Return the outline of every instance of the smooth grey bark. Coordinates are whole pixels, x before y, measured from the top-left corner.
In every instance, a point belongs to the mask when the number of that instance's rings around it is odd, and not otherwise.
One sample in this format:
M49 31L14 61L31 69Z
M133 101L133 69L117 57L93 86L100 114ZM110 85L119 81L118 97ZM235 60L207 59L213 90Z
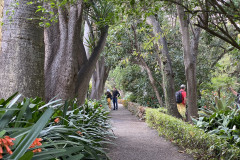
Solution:
M105 66L105 61L103 55L98 61L96 65L96 67L94 71L91 79L92 83L92 88L90 98L93 99L97 99L97 100L101 99L102 96L104 92L104 89L105 83L109 74L110 68L110 67ZM85 21L84 32L84 37L83 42L86 53L88 58L90 57L89 54L90 50L88 42L90 41L90 38L94 39L94 35L93 30L91 26L90 22L88 18L87 17Z
M78 98L79 102L83 104L88 88L88 84L95 67L96 63L105 44L106 39L108 30L108 26L101 28L101 35L97 44L88 60L88 58L82 41L80 35L82 24L83 1L81 0L75 3L70 5L68 10L65 8L58 8L59 18L59 22L55 24L50 27L45 29L45 41L46 49L45 70L46 86L45 84L46 92L46 99L50 99L56 96L64 100L74 98Z
M146 22L153 27L153 32L155 36L156 37L160 36L160 39L158 39L158 48L161 48L160 62L160 66L163 79L163 86L165 98L166 107L167 107L169 114L170 114L176 117L181 118L181 116L178 111L177 108L175 96L175 90L174 85L175 87L174 80L174 74L172 70L171 58L170 57L167 44L167 41L161 28L159 23L154 16L149 16L148 18L147 16Z
M105 61L103 55L98 61L96 65L96 68L93 74L92 79L92 87L91 94L90 98L92 99L96 99L97 100L101 99L102 96L104 92L104 87L109 74L110 68L109 66L105 66Z
M2 32L2 46L0 56L0 98L6 98L18 91L20 93L25 97L44 97L44 48L43 33L43 29L39 27L39 21L35 20L29 21L28 18L36 17L37 15L35 13L38 4L28 5L26 3L32 0L23 0L19 1L19 5L14 8L12 4L17 2L14 0L5 0L4 4L4 8ZM13 18L9 19L10 14Z
M0 22L3 22L3 10L4 4L4 0L0 0ZM2 35L2 25L0 25L0 51L1 49ZM1 54L1 53L0 52L0 54Z
M89 44L88 43L90 39L90 27L88 23L86 22L88 21L85 21L84 30L83 42L86 54L88 59L89 59L90 55L89 56L90 51Z
M190 38L189 25L189 21L186 14L185 14L183 6L177 5L177 10L180 22L182 36L182 40L184 51L184 59L185 71L187 82L187 106L188 104L187 111L187 121L192 121L190 117L198 117L197 96L197 86L196 67L198 50L198 46L200 37L201 29L196 27L193 31L193 38L191 41ZM178 0L178 3L182 4L182 0Z
M82 19L81 20L82 14L82 1L70 6L69 13L67 12L66 8L58 8L59 19L58 23L54 24L50 27L45 29L45 44L46 48L45 53L46 53L45 66L45 79L46 83L45 87L46 91L46 99L48 100L56 96L65 100L68 99L74 98L75 85L77 78L77 72L81 64L85 63L86 55L82 54L79 43L81 39L80 38L81 25Z
M93 50L91 55L88 61L83 65L82 66L78 73L77 78L78 78L76 86L75 93L77 95L78 99L80 102L84 102L85 96L88 90L88 85L92 75L95 69L96 65L97 62L104 47L105 46L108 33L108 26L105 26L105 27L101 29L101 35L98 42L96 46ZM82 78L83 77L85 78Z
M158 102L161 105L159 106L163 106L163 102L159 92L156 84L157 84L155 79L154 78L151 70L145 61L140 55L141 54L140 51L138 44L137 35L135 26L132 25L133 32L134 34L134 38L135 42L134 43L136 51L138 54L136 58L138 59L136 60L132 60L133 63L140 65L146 70L148 77L152 86L154 92L157 98Z

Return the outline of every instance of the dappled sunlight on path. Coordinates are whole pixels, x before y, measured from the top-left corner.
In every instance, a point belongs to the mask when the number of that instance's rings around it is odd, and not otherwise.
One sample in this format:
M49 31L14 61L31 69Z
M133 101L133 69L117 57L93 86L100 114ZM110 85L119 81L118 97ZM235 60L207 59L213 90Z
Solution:
M117 138L113 141L115 145L110 146L108 155L111 160L191 160L194 159L190 156L179 152L180 149L164 139L164 138L158 136L157 131L149 128L145 122L139 120L121 105L119 105L119 110L115 111L111 111L111 120L113 127L113 131Z

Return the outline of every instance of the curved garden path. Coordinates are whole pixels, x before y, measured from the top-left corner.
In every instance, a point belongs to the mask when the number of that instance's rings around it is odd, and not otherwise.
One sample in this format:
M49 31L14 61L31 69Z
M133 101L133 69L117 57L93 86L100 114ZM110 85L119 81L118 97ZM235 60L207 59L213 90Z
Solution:
M163 138L158 136L157 131L149 128L145 122L138 120L138 118L134 116L127 110L120 104L118 110L112 110L110 114L114 133L117 138L112 141L116 144L109 147L108 155L111 160L192 160L193 158L189 155L184 154L179 152L179 148Z

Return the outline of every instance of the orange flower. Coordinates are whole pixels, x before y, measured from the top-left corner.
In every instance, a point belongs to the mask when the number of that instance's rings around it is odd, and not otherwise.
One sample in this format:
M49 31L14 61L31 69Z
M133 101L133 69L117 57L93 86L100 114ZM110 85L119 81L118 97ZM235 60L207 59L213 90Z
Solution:
M79 131L76 132L81 136L83 136L83 133Z
M6 140L8 145L11 146L15 145L14 144L12 141L16 139L14 138L10 138L9 136L5 136L5 140Z
M100 106L101 107L102 107L101 103Z
M33 148L37 146L41 146L42 144L43 143L39 142L43 140L40 138L36 138L34 142L33 142L29 148ZM42 151L41 148L39 148L32 151L35 153L36 152L41 152Z
M15 138L11 138L8 136L3 137L5 138L0 138L0 159L4 158L2 157L3 149L4 146L8 154L12 154L13 153L10 148L9 146L13 146L15 144L11 141L15 140Z
M3 150L1 146L0 147L0 159L4 158L2 156Z
M54 121L55 123L59 123L60 122L60 118L56 118Z
M34 153L41 152L43 150L40 148L33 150Z

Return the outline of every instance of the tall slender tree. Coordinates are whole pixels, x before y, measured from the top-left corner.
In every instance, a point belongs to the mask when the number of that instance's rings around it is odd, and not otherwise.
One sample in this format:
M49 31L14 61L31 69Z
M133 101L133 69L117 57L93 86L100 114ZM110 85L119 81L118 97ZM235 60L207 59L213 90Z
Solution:
M106 66L105 61L105 57L103 56L101 56L98 60L96 64L96 67L93 73L91 80L92 84L92 88L90 98L93 99L100 99L103 94L104 90L104 88L110 69L110 67ZM94 40L97 39L94 37L97 37L97 33L94 34L93 28L93 24L91 24L89 19L90 18L86 17L84 31L84 37L83 41L86 52L88 58L90 57L89 53L91 50L92 47L93 49L96 45Z
M156 37L160 36L160 38L158 40L158 48L162 48L161 51L160 61L161 67L160 66L161 70L163 79L163 86L165 98L166 107L167 107L170 114L176 117L181 118L181 116L178 111L177 109L175 97L174 76L172 69L172 65L171 60L168 49L167 42L167 41L161 28L159 23L156 18L152 15L147 17L146 22L151 25L152 25L153 29L154 36Z
M132 61L136 64L138 64L142 66L146 71L151 84L154 92L157 98L158 102L161 105L159 106L163 106L163 104L162 97L161 97L157 87L157 83L150 68L145 61L141 55L141 52L139 46L137 34L136 30L136 26L132 25L132 28L134 37L134 41L133 43L135 47L137 54L135 61L134 58Z
M101 99L102 94L103 96L104 91L104 87L110 71L110 67L108 66L106 66L105 60L103 56L101 56L96 65L96 68L93 74L92 79L92 87L91 94L90 98L93 99L97 99L97 100Z
M191 41L190 32L190 21L187 14L185 13L184 9L181 5L177 5L177 10L180 22L182 37L182 42L184 50L184 59L185 71L187 82L187 106L188 104L187 111L187 120L191 122L191 117L196 117L198 116L197 97L197 86L196 67L198 51L198 46L200 37L201 29L197 27L194 29L192 29L193 35L193 37ZM182 0L178 0L178 4L182 4Z

